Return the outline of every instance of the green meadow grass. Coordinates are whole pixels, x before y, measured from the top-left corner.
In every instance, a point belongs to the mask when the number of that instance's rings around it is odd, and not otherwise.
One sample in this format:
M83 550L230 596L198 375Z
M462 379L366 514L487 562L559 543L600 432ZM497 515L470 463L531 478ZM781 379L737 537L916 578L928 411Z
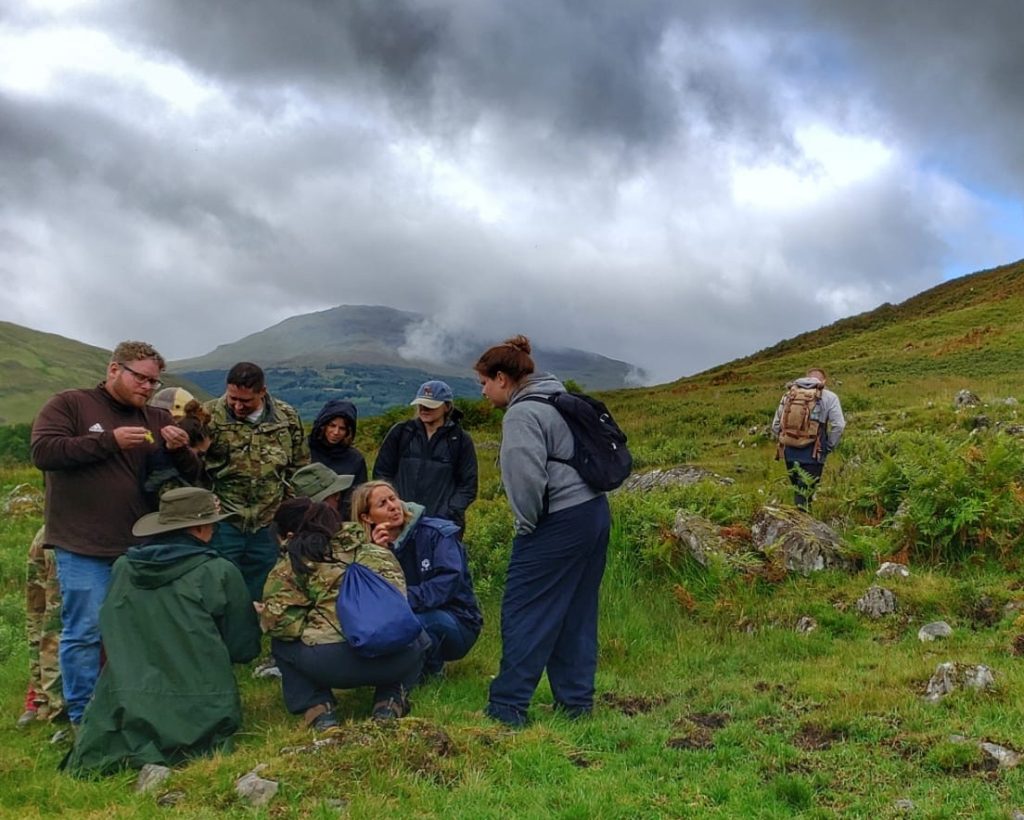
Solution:
M874 579L869 570L852 577L833 573L769 583L760 577L704 571L690 561L666 558L664 523L678 506L715 512L724 520L745 513L745 504L728 505L725 490L695 487L614 498L616 521L602 601L598 706L592 719L572 723L552 713L550 692L542 681L529 729L512 733L485 720L480 713L500 652L497 629L500 584L481 563L487 624L480 642L465 661L450 665L448 678L415 692L413 717L388 728L369 723L370 691L342 692L339 709L344 721L338 744L300 753L287 753L313 740L282 707L277 681L252 679L248 667L238 671L247 723L233 753L197 761L178 771L153 795L135 795L133 772L97 781L76 781L55 771L65 747L48 744L51 727L12 728L22 702L26 660L21 603L24 552L38 519L9 517L0 524L0 649L7 672L0 687L7 717L0 729L0 810L7 816L29 817L68 813L83 816L452 817L895 817L894 801L911 798L926 817L1006 817L1010 808L1024 806L1022 771L991 772L974 747L950 742L954 734L1020 748L1024 719L1020 696L1024 673L1008 649L1019 630L1002 606L1024 596L1009 586L1004 568L992 561L955 568L921 567L910 578L891 583L900 599L900 613L873 624L855 613L854 602ZM998 686L993 693L956 692L938 705L923 702L924 685L938 663L952 658L995 668ZM233 793L233 780L259 764L282 788L268 808L257 811L243 807ZM920 624L942 617L956 632L946 644L920 644L915 635ZM469 535L483 538L483 518L498 533L504 523L496 508L485 508ZM991 624L974 621L976 602L987 594L1000 614ZM0 490L34 477L28 469L0 472ZM801 615L812 615L821 626L806 636L793 628ZM173 808L159 807L157 799L171 790L185 793Z
M1024 637L1020 536L1024 513L1024 450L1007 428L1024 422L1024 407L1003 400L1024 400L1024 266L1019 263L945 284L899 306L886 306L669 385L604 395L629 437L639 470L695 463L734 481L613 495L613 535L602 595L597 707L591 719L572 723L553 713L546 681L539 686L529 728L513 733L482 718L489 680L499 666L499 602L513 526L496 472L499 414L465 403L481 464L481 497L470 510L466 540L487 623L469 658L449 666L448 676L415 692L413 716L385 728L369 723L370 691L341 693L342 729L335 744L308 750L312 737L283 709L277 680L254 680L248 667L238 669L246 723L233 751L180 768L155 794L135 795L133 772L97 781L76 781L55 770L65 749L49 744L50 726L15 731L26 678L23 596L25 554L38 517L0 518L0 703L0 811L4 816L377 817L554 818L773 817L898 817L897 800L913 800L915 818L1005 818L1024 806L1024 767L995 771L976 748L981 739L1024 751ZM861 573L781 577L744 552L702 568L686 555L670 531L678 509L701 514L719 525L742 529L762 504L788 504L792 493L765 431L786 381L813 365L825 366L848 414L848 434L828 465L814 515L837 528L866 565ZM935 666L948 660L991 666L996 676L994 692L957 691L933 705L922 698ZM910 562L912 577L879 582L895 591L900 609L875 623L857 613L855 603L875 579L877 563L896 553ZM268 808L249 810L234 796L233 781L260 763L281 789ZM39 483L29 468L0 468L0 499L20 482ZM920 643L919 626L940 618L955 629L946 642ZM360 437L374 442L406 409L360 424ZM985 406L956 411L951 399L963 387L979 394ZM815 618L819 628L803 636L793 628L802 615ZM158 805L159 797L175 790L184 794L172 808Z

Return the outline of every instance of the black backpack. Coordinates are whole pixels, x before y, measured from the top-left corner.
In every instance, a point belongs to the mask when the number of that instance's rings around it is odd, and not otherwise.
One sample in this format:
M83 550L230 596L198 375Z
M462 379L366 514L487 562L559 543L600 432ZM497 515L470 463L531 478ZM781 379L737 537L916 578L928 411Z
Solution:
M574 453L570 459L560 459L549 456L550 460L566 464L576 470L582 479L593 489L604 492L618 488L630 474L632 467L632 457L627 446L627 436L620 428L603 402L581 393L560 392L544 396L534 395L523 396L521 400L542 402L552 405L566 422L573 437Z

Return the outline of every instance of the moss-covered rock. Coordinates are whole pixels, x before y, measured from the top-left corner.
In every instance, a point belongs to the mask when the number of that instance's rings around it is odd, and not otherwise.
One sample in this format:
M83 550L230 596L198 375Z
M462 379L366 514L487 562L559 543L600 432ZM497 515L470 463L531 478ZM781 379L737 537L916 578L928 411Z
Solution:
M807 575L813 572L829 569L840 569L853 572L859 568L860 560L831 528L802 511L795 508L764 506L756 513L751 526L752 539L756 548L770 560L781 557L781 563L787 571Z

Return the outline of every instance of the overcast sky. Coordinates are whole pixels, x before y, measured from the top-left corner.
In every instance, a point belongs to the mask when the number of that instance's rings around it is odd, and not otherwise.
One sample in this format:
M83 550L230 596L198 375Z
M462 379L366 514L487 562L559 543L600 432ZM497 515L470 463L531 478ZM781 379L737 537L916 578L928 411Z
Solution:
M521 330L545 346L572 345L638 364L659 382L690 374L887 301L898 302L947 278L1024 258L1024 4L1018 0L805 2L609 0L240 0L0 1L0 318L107 347L126 337L150 340L170 358L198 355L296 314L343 304L382 304L432 315L438 325L420 329L417 341L471 332L496 341Z

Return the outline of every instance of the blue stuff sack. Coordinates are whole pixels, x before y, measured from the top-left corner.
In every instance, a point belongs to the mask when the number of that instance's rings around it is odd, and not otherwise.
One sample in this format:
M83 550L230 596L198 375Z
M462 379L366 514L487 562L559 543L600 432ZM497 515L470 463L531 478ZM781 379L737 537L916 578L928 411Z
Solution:
M337 599L336 611L344 636L355 652L366 657L380 657L399 651L414 641L422 630L422 626L400 590L376 573L359 563L352 563L346 568Z

